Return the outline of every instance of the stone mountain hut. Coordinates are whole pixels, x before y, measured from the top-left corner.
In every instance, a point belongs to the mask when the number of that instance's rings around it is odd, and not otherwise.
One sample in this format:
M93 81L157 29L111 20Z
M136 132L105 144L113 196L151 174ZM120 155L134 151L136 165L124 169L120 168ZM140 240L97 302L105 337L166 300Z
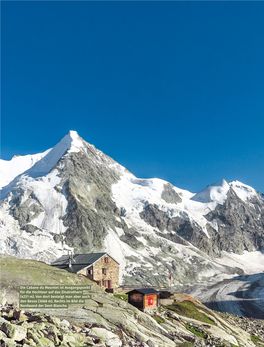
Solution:
M94 281L101 287L106 288L119 288L119 263L108 254L106 253L91 253L87 254L82 254L64 255L59 258L50 265L62 269L64 269L70 272L85 276Z
M159 304L159 292L152 288L145 288L141 289L135 289L130 291L126 293L128 296L128 303L136 307L140 310L142 311L146 311L157 308Z

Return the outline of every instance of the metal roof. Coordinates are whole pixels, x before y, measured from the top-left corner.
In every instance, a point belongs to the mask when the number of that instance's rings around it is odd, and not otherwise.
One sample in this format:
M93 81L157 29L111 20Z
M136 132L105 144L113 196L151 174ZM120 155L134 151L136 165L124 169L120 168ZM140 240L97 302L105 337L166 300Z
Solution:
M159 292L152 288L143 288L139 289L135 289L130 291L125 294L128 294L134 292L139 292L145 295L154 294L159 294Z
M64 255L59 258L50 264L53 266L57 267L61 269L64 269L68 271L76 273L86 267L93 264L106 254L115 261L119 264L115 259L111 257L108 253L104 252L105 253L98 253L80 254L76 254L72 255L71 267L69 267L69 255Z

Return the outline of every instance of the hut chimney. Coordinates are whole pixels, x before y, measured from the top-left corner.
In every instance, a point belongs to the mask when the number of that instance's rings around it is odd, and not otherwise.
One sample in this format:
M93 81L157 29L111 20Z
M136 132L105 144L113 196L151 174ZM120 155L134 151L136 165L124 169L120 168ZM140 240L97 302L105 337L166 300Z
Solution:
M72 261L74 261L72 251L70 250L68 250L69 258L69 268L73 267L72 266Z

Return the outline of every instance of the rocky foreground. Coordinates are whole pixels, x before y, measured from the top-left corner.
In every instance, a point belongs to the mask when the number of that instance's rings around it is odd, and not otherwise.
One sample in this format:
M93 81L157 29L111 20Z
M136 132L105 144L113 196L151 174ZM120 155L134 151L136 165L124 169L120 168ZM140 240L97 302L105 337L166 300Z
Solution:
M123 296L116 297L112 294L108 294L88 279L50 266L44 263L31 260L23 260L1 254L0 259L1 280L0 311L0 347L17 347L21 346L44 347L62 346L67 347L95 346L100 347L186 347L190 346L197 347L225 347L242 346L247 347L264 346L263 321L248 320L231 315L223 316L208 308L194 298L186 294L175 294L171 299L162 302L160 306L150 314L142 312L125 301ZM49 309L38 311L30 309L24 311L19 308L19 298L18 291L20 285L91 285L91 298L85 300L85 304L77 305L69 305L69 309Z
M257 342L257 340L261 347L262 346L264 345L263 343L264 339L264 320L260 319L247 318L240 316L239 316L232 314L223 313L219 313L223 318L227 320L230 324L238 326L244 330L251 334L252 337L251 337L253 341Z
M220 314L208 309L196 299L184 294L175 294L172 305L165 305L150 314L142 313L127 303L117 298L102 293L83 307L76 310L72 310L72 314L63 310L56 310L60 317L48 312L26 311L19 309L15 304L7 304L3 298L0 313L0 346L7 347L17 347L21 346L30 347L53 347L57 346L72 347L90 346L105 347L120 347L125 346L134 347L138 346L145 347L202 346L219 347L246 346L244 347L264 346L264 321L248 319L232 315ZM64 314L68 319L63 318ZM83 309L84 313L80 314Z

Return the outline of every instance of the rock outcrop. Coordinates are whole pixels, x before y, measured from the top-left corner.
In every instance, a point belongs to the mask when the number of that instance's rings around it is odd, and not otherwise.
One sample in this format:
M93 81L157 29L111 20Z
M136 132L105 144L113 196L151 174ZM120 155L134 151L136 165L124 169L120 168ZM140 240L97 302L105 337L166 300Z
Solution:
M194 298L186 295L175 295L173 304L158 309L148 314L143 313L126 303L103 293L98 295L93 295L93 300L89 300L82 309L75 307L70 315L69 311L59 310L55 313L39 311L25 311L20 309L13 304L5 304L0 307L0 346L53 347L57 346L70 347L94 346L107 347L134 347L138 346L145 347L164 347L191 346L202 347L209 346L219 347L236 346L253 347L264 342L263 322L249 320L239 317L227 315L223 318L213 311L208 309Z
M246 203L238 197L231 187L227 194L227 197L223 205L219 205L212 211L205 215L206 219L211 222L213 221L218 224L217 236L214 241L220 251L235 252L233 253L241 254L245 251L264 251L264 239L263 235L264 225L264 202L259 194ZM195 245L199 248L199 242Z

